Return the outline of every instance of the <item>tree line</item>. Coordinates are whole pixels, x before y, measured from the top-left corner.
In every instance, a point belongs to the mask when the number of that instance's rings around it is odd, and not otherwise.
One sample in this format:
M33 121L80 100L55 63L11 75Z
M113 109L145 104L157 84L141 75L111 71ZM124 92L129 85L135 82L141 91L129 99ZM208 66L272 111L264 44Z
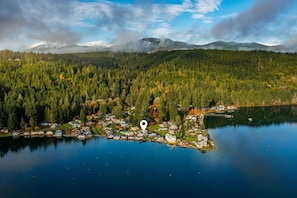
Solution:
M181 105L186 109L191 105L198 109L217 104L245 106L269 106L293 104L297 104L297 70L296 66L297 58L296 54L255 51L194 50L174 51L165 51L148 54L144 53L125 53L103 52L68 54L47 54L23 53L4 50L0 52L0 127L7 127L11 130L29 126L34 127L42 121L64 123L86 114L103 113L112 113L119 117L127 116L131 122L136 124L143 118L152 118L152 109L157 110L158 121L179 119L177 105Z

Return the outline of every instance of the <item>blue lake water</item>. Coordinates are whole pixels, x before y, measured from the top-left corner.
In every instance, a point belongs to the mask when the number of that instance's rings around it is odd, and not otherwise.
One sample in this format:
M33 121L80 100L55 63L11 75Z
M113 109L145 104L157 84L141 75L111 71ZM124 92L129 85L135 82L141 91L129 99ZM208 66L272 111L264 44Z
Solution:
M155 143L142 143L123 141L111 141L101 138L93 138L85 142L68 139L49 139L43 138L10 140L4 139L0 140L0 198L13 197L108 197L245 197L297 197L297 123L293 119L288 122L284 120L268 122L264 124L238 123L235 116L233 124L227 123L220 126L211 126L208 130L216 145L216 150L205 153L190 149L178 148L170 149L167 145ZM253 122L257 122L256 116Z

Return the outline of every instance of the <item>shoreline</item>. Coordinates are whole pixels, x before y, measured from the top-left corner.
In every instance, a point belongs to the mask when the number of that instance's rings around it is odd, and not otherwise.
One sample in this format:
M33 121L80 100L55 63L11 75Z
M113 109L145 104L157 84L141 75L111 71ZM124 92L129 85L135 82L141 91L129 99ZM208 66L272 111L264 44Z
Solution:
M141 142L139 143L149 142L162 144L166 144L169 147L173 148L176 147L193 149L198 150L202 152L205 152L215 150L215 145L213 141L210 137L211 136L207 135L208 139L208 141L207 146L202 147L200 148L196 146L195 145L194 141L190 141L182 139L179 137L177 137L176 143L170 143L164 138L163 137L162 141L157 141L156 139L150 138L148 136L140 138L137 138L137 136L129 136L133 138L129 138L128 136L122 136L116 135L111 138L105 135L94 135L80 139L78 136L70 135L55 136L39 135L25 136L23 132L18 136L13 136L11 133L4 136L0 136L0 139L10 138L15 139L20 139L20 138L24 139L28 139L49 138L55 138L60 139L64 138L75 139L79 141L85 141L94 138L105 138L106 140L113 141L120 141Z

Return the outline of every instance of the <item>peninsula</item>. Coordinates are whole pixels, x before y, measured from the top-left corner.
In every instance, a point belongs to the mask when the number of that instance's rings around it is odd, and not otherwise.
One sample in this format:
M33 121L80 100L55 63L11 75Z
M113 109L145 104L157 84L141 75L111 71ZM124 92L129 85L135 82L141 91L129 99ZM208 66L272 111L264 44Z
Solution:
M164 50L152 53L97 52L89 53L65 54L40 54L29 52L20 53L7 50L0 51L0 130L4 130L0 136L12 135L16 137L20 135L25 137L46 136L67 136L83 139L89 136L105 136L111 139L163 142L169 144L211 150L214 146L203 124L203 111L214 111L230 107L276 106L297 104L297 72L296 68L297 56L293 53L279 53L259 51L205 50ZM144 119L149 123L146 133L139 128L139 122ZM229 120L233 115L224 115ZM80 124L76 120L80 121L81 127L75 127Z
M187 115L183 124L184 130L184 134L182 131L182 126L173 121L164 122L157 124L152 121L146 130L141 130L139 126L134 126L124 119L119 119L111 114L93 114L88 116L85 123L78 119L64 124L50 123L44 122L34 129L26 128L28 129L10 132L6 129L2 129L0 132L0 137L25 138L38 138L42 137L55 138L76 138L83 141L93 137L104 137L111 140L122 140L143 142L147 141L167 144L171 147L177 146L185 148L190 148L199 150L204 152L216 149L215 148L215 144L204 127L203 116L191 115Z

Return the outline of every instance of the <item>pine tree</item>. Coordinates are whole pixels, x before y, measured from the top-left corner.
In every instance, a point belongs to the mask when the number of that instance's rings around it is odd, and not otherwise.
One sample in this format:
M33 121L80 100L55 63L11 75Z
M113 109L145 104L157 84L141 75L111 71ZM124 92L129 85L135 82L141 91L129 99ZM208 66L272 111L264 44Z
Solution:
M32 127L36 126L36 122L34 118L31 116L29 120L29 125Z
M18 122L16 116L15 110L11 112L8 114L7 126L10 131L14 130L18 128Z
M86 115L84 110L83 107L80 111L80 120L82 121L83 125L85 124L86 120Z
M20 128L24 129L26 127L26 123L23 117L22 116L20 123Z

